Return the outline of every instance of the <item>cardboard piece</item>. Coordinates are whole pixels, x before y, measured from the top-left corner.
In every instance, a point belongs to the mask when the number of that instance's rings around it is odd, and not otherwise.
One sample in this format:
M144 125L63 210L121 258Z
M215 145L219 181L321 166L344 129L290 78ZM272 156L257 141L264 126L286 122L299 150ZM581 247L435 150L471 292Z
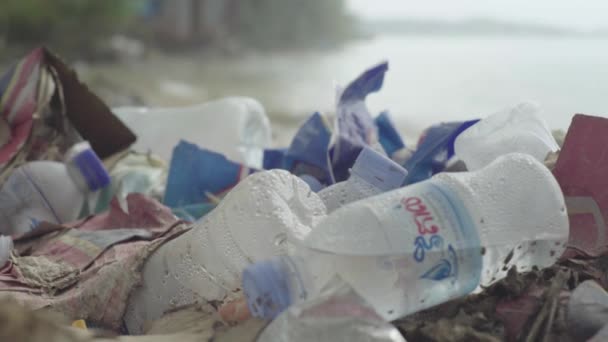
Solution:
M59 82L58 86L63 90L63 104L65 108L65 113L71 123L85 140L89 141L91 145L100 158L106 158L125 149L137 140L135 134L113 114L108 106L79 81L75 72L67 67L57 56L45 49L45 57L49 66L55 70Z
M577 255L598 256L608 250L608 233L606 225L608 221L608 119L599 117L577 114L573 119L566 136L563 148L556 163L553 172L562 189L566 201L570 224L570 238L568 244L568 248L563 257L571 257Z

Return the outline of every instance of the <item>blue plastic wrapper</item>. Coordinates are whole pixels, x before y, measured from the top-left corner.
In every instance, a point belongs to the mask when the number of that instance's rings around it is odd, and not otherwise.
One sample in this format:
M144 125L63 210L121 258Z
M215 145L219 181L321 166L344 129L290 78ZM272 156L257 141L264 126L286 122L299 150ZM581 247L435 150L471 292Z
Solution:
M469 121L444 123L433 126L426 130L425 134L411 158L406 162L405 167L409 172L405 183L408 185L428 179L434 174L444 170L449 159L454 156L454 142L457 136L465 130L479 121L479 119Z
M406 147L390 118L388 111L384 111L374 120L378 130L379 141L387 155L392 156L396 152Z
M329 160L328 153L332 132L329 123L324 116L317 112L312 115L300 128L296 134L285 156L285 168L294 174L300 176L306 174L314 177L323 184L333 184L331 173L331 165Z
M285 169L285 155L288 149L284 148L280 148L278 149L268 149L264 150L263 159L263 167L265 170L276 169Z
M375 123L365 104L365 100L368 95L381 89L386 71L388 70L388 63L384 62L366 71L362 74L345 88L339 99L337 107L337 119L335 144L331 149L330 154L332 163L334 180L337 182L342 181L347 179L349 175L348 170L353 164L357 156L364 146L374 146L378 144L378 137Z
M193 205L214 204L243 179L250 174L256 171L238 163L230 161L221 154L200 148L194 144L182 140L174 149L171 161L164 199L164 204L176 211L180 212L177 208L184 208L184 211L194 216L209 211L207 207L188 207Z
M332 132L329 122L324 116L317 112L312 115L299 129L293 139L288 149L269 149L264 151L264 169L273 169L278 168L287 170L298 176L307 175L315 178L323 185L333 184L333 180L331 176L331 165L329 160L328 153Z

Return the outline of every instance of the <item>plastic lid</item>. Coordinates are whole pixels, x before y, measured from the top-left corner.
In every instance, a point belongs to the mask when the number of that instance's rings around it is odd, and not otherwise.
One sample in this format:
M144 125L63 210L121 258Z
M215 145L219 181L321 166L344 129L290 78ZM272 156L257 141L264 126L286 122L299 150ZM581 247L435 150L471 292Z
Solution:
M66 154L66 164L71 175L78 185L91 191L96 191L109 185L110 183L110 176L102 162L92 149L88 142L82 142L73 146Z
M310 189L314 192L318 192L324 188L324 185L320 183L320 181L316 178L312 176L307 174L303 174L303 175L298 176L309 185Z
M288 274L283 260L279 257L266 261L258 262L251 265L246 268L243 273L243 287L251 314L255 317L266 319L273 319L290 305L291 301L289 293Z
M387 191L392 189L399 188L403 183L408 173L407 170L387 157L379 153L368 147L365 147L358 156L351 170L351 175L355 175L370 184L383 191Z

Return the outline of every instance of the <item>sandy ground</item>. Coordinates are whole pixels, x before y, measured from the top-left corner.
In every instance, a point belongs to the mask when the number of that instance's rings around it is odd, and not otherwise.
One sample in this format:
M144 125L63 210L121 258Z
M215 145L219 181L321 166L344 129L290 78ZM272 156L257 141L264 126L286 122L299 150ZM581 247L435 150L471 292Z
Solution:
M90 329L85 330L71 326L65 319L55 313L44 311L31 311L11 301L3 300L0 304L0 341L25 342L114 342L160 342L169 341L192 342L210 341L223 342L247 342L254 341L256 337L265 326L265 322L257 320L250 320L237 325L230 325L225 323L216 315L211 307L195 305L168 313L162 318L149 324L146 336L119 336L114 333L100 330Z

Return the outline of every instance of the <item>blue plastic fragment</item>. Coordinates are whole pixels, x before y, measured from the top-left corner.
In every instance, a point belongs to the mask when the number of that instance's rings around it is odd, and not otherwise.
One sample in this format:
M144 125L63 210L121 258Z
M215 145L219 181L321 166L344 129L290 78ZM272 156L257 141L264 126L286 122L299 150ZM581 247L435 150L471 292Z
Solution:
M365 104L365 99L370 93L377 92L382 86L385 74L388 69L388 62L384 62L366 71L348 85L344 90L340 98L337 108L337 127L334 133L336 136L335 143L330 152L333 169L334 178L336 182L342 181L348 178L349 175L348 170L353 164L357 156L361 151L363 147L378 144L378 139L376 125Z
M390 156L397 151L406 147L402 139L391 120L388 111L384 111L375 119L375 123L378 129L379 141L387 155Z
M454 142L457 136L465 130L479 121L479 119L467 121L443 123L433 126L426 130L424 137L410 159L406 162L405 167L409 172L405 182L408 185L428 179L434 174L444 171L447 161L454 156Z

